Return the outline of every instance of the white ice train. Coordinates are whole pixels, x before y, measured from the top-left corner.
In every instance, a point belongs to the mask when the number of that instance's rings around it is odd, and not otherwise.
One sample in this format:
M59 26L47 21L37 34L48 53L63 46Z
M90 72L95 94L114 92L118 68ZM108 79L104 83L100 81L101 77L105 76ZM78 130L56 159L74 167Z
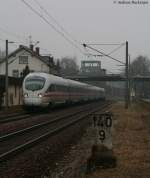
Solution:
M35 106L46 107L50 105L53 105L63 103L72 103L81 101L85 101L101 99L105 99L105 89L83 83L67 79L53 75L45 73L34 72L36 73L31 73L26 76L23 82L23 97L24 105L27 106Z

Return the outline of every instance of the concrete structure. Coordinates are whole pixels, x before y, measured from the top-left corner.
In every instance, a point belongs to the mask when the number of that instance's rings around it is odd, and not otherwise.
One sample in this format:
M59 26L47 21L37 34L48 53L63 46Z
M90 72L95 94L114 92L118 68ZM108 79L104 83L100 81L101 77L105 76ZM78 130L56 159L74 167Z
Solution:
M81 67L79 75L80 79L82 78L84 81L86 77L87 78L86 83L94 85L99 87L103 87L105 88L106 83L104 82L96 82L98 81L91 79L93 80L87 80L91 77L93 78L98 77L102 77L106 75L106 70L101 68L101 61L91 60L84 60L86 61L81 61Z
M106 74L106 70L101 68L101 61L95 61L91 60L89 61L81 61L81 74L83 75L96 76L100 76L98 75L102 76Z

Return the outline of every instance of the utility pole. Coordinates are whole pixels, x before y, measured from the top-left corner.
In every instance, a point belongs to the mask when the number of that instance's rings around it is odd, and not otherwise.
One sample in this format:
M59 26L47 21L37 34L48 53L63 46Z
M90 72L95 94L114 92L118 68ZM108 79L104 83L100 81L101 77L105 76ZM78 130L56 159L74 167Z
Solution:
M8 40L6 40L6 67L5 80L5 93L6 91L5 101L6 109L8 109Z
M125 63L115 58L110 56L110 54L105 54L105 53L98 50L86 44L83 44L83 47L87 48L86 47L99 53L102 55L114 60L124 65L122 66L125 66L125 108L128 109L129 103L129 64L128 59L129 61L128 46L128 42L127 40L125 44L126 46L126 61ZM116 44L111 44L114 45Z
M129 66L128 62L128 58L129 56L128 53L128 41L126 41L126 81L125 94L125 108L128 109L129 103L129 71L128 64Z
M129 54L128 58L129 56L128 60L128 64L129 78L129 107L131 103L131 76L130 63L130 58L131 56Z

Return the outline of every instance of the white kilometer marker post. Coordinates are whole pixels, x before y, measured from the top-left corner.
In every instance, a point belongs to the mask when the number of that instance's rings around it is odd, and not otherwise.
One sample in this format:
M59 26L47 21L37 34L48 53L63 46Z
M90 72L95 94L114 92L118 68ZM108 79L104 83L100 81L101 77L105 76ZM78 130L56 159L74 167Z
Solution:
M109 168L116 167L116 157L114 156L113 149L112 139L113 123L113 117L112 113L104 112L106 113L98 114L94 114L92 115L93 123L92 131L94 138L94 142L92 148L91 156L88 162L88 166L89 170L92 170L96 168L96 167L107 168L107 167Z
M102 114L97 114L93 115L93 126L95 130L95 145L99 146L103 146L102 145L109 149L112 149L112 136L113 122L113 118L111 113L104 113Z

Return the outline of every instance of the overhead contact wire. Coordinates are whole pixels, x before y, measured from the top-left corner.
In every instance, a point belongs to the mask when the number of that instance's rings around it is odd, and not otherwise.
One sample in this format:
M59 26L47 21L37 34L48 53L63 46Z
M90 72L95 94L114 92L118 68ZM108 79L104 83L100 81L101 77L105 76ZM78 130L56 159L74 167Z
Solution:
M63 33L59 30L52 24L40 13L35 9L28 3L24 0L20 0L29 8L31 9L29 10L31 10L42 19L52 28L53 28L53 30L60 34L63 38L76 48L83 54L84 54L82 50L69 39L66 37L64 33Z

